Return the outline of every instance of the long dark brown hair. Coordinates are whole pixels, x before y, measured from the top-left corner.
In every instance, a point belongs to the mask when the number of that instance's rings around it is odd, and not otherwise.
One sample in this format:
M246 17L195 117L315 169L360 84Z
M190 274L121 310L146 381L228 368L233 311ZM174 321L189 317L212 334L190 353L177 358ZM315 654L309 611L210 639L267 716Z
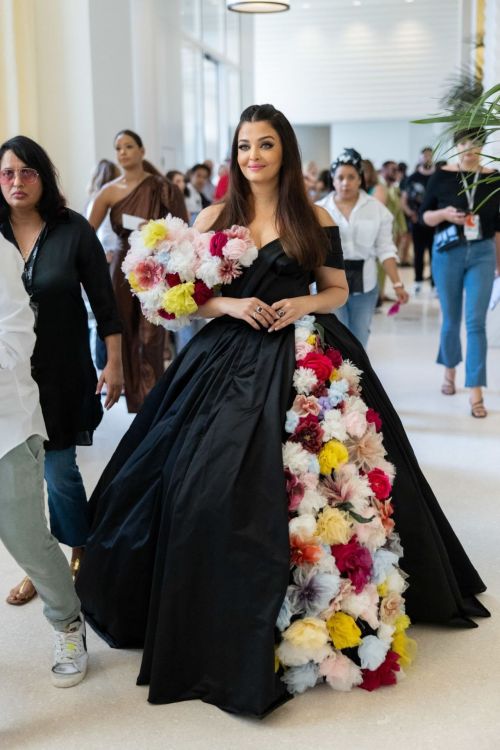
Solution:
M249 106L243 111L234 135L231 152L229 179L229 190L224 202L224 207L212 226L212 229L224 229L234 224L248 226L253 219L255 214L250 185L238 165L238 147L239 131L244 123L265 121L269 123L277 133L281 142L283 155L279 176L279 188L276 215L277 228L284 250L302 266L307 269L316 268L324 264L328 245L327 235L322 229L307 195L302 172L300 151L294 131L285 116L271 104Z

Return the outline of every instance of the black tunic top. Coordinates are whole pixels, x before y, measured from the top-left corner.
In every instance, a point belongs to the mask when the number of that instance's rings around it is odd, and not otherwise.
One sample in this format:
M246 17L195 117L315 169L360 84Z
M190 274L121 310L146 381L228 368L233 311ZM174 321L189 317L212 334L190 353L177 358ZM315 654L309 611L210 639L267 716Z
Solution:
M100 397L95 395L97 379L91 357L87 313L81 290L83 285L96 319L98 332L102 338L122 331L116 307L104 251L93 229L83 216L67 208L58 222L44 229L36 250L28 260L24 276L25 284L35 310L37 339L32 359L32 372L40 390L40 400L49 438L45 449L62 449L75 445L89 445L92 441L92 433L101 420L103 412ZM8 239L15 242L9 222L5 222L0 229Z
M451 206L466 212L470 212L460 172L450 171L442 169L434 173L428 183L421 209L421 217L427 210L436 210ZM500 192L493 192L499 188L497 171L480 175L474 198L474 213L479 213L482 231L482 239L492 238L496 232L500 232L500 217L499 213L500 201ZM473 172L463 172L468 185L472 187L475 175ZM440 231L450 226L450 222L443 222L437 226ZM497 180L489 184L484 182L485 178L493 177ZM477 211L476 209L484 200L485 204Z

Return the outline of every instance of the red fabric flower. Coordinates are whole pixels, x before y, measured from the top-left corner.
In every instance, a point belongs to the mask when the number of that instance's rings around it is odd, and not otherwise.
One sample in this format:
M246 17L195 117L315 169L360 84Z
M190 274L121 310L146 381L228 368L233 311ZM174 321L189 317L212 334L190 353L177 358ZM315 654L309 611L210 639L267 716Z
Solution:
M211 237L210 244L210 252L212 256L219 257L223 257L223 247L227 244L228 240L227 236L224 232L218 231Z
M176 318L175 314L171 313L169 313L161 307L158 311L158 315L163 318L167 320L172 320Z
M294 565L314 564L319 561L323 553L322 546L309 542L305 542L299 537L293 534L290 538L291 563Z
M331 360L323 354L319 352L310 352L301 360L296 364L300 367L306 367L314 371L320 383L326 381L329 377L333 369Z
M321 449L324 435L323 429L320 427L318 417L309 413L307 416L300 418L299 422L290 440L293 442L300 442L306 450L314 454L318 453Z
M194 283L194 289L193 298L197 305L200 306L210 299L214 295L213 290L211 290L203 281L199 280Z
M384 685L394 685L397 681L396 672L400 671L400 666L398 662L398 654L391 650L389 650L383 663L375 670L362 669L363 681L360 687L368 691L372 691Z
M339 368L343 362L343 358L341 353L336 349L332 347L327 347L324 352L325 356L329 358L332 364L335 369Z
M391 495L392 485L389 477L381 468L373 468L367 475L370 486L375 496L379 500L385 500Z
M324 383L322 382L323 383L319 383L316 387L314 387L310 394L314 396L314 397L319 398L328 396L328 389Z
M346 574L353 584L356 593L360 593L369 580L372 573L373 565L372 557L368 549L359 544L355 535L347 544L334 545L330 547L338 568L340 572Z
M289 502L289 511L294 513L297 509L304 496L305 489L303 483L299 481L296 475L292 473L289 469L285 469L286 486Z
M382 421L380 416L378 412L371 408L369 408L366 413L366 419L368 423L374 424L376 432L380 431L382 427Z
M166 276L166 280L170 288L171 287L181 284L181 280L179 274L175 273L174 274L168 273Z

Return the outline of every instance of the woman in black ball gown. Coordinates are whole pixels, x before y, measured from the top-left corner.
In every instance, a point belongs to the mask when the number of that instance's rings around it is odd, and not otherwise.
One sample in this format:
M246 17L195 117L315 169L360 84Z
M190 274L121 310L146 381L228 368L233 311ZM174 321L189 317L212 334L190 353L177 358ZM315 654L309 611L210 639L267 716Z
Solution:
M236 224L248 226L259 252L256 262L199 310L203 317L214 319L190 342L154 388L106 468L91 499L95 520L76 587L91 625L114 647L144 647L138 684L148 684L150 702L165 703L198 698L234 713L263 716L291 697L275 665L276 622L290 581L290 544L288 532L288 502L282 455L285 415L292 402L295 363L294 321L312 313L323 328L326 341L362 371L361 382L364 401L382 417L385 451L397 471L392 494L395 522L405 551L400 565L410 577L405 609L413 620L474 628L473 618L490 614L474 597L486 589L452 530L420 470L401 423L357 339L329 312L344 303L347 292L339 235L325 210L310 206L303 186L299 151L293 130L284 116L270 105L253 106L243 112L233 140L229 197L223 203L204 210L196 221L199 230L220 229ZM315 280L319 294L309 295L310 281Z

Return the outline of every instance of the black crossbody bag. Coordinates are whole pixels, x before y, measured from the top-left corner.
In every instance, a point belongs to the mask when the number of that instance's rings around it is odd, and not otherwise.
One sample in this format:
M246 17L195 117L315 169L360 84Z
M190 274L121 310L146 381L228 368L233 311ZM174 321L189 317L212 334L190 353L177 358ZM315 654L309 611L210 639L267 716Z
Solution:
M435 232L434 237L432 251L443 252L448 251L464 242L464 238L460 226L451 223L449 226L442 230Z

